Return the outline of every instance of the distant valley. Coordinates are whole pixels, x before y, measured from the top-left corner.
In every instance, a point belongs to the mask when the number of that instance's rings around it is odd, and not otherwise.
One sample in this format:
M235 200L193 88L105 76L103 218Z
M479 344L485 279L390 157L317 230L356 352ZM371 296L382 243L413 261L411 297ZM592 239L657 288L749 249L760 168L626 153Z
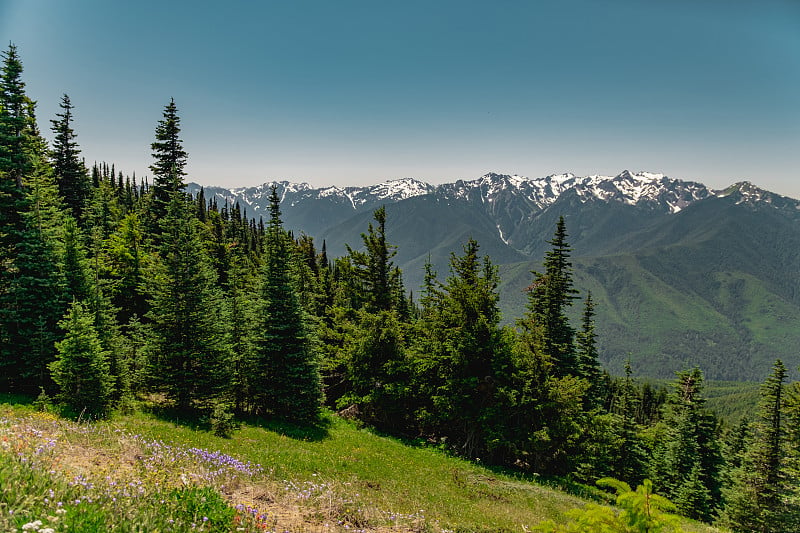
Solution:
M558 217L564 215L573 252L576 285L583 295L589 289L597 302L597 323L602 362L616 374L629 356L636 374L670 379L676 369L699 366L709 379L761 381L776 358L781 358L794 371L800 363L800 241L800 202L742 182L714 191L701 183L670 178L660 174L623 172L616 176L555 175L536 179L497 174L435 186L413 179L395 180L368 187L313 188L306 184L276 182L286 228L313 236L319 247L325 240L329 256L344 255L346 243L357 249L375 208L385 205L388 213L387 231L390 242L398 247L395 261L402 269L407 290L417 292L422 280L422 265L429 256L443 280L448 274L449 253L459 252L466 239L473 236L500 269L502 310L506 322L511 323L525 312L525 289L549 245ZM257 187L228 189L206 186L205 198L215 197L220 205L237 203L256 219L266 213L271 182ZM188 191L196 193L200 186L191 184Z

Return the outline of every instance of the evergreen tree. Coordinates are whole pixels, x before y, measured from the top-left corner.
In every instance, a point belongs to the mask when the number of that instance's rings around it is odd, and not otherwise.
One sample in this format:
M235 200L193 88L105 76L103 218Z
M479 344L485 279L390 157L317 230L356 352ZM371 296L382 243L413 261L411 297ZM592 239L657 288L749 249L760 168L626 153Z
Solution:
M654 493L652 481L646 479L633 491L628 484L612 478L604 478L597 481L597 485L612 488L617 492L615 504L619 511L607 506L590 503L583 509L576 509L568 513L573 521L561 528L551 521L542 522L534 529L546 533L682 533L680 517L673 514L677 507L665 497Z
M304 315L291 275L291 252L289 238L283 228L277 191L273 185L270 197L270 218L266 236L266 248L261 281L261 296L262 304L253 364L254 382L251 387L257 412L266 412L282 419L303 423L313 423L319 419L322 402L322 392L318 358L313 346Z
M8 50L2 54L3 62L2 73L0 77L0 170L8 181L4 181L3 192L9 194L12 208L15 200L20 201L24 177L30 175L33 170L32 151L37 133L32 103L25 93L25 85L21 77L23 67L15 45L10 44Z
M716 418L704 409L703 378L701 371L696 368L691 371L679 372L672 393L668 398L661 426L660 436L657 440L650 468L652 477L666 495L672 499L683 513L693 518L709 521L720 497L720 472L722 458L718 442Z
M68 215L65 220L64 231L64 255L63 264L67 293L67 298L80 301L85 300L89 295L89 283L88 266L85 249L82 240L82 235L74 218Z
M15 46L10 44L8 50L2 54L3 64L0 73L0 382L4 388L12 387L23 371L21 360L22 353L18 348L20 321L25 320L20 315L19 288L21 267L18 263L19 247L24 236L28 234L23 214L27 209L27 198L22 178L29 176L33 169L33 142L31 136L36 127L29 113L29 100L24 90L25 85L21 78L22 65Z
M174 192L161 225L162 240L158 250L158 260L150 277L150 309L147 316L151 323L151 343L149 347L154 384L166 393L167 397L174 400L179 409L187 411L198 402L206 406L225 394L230 384L230 354L221 295L215 274L204 251L200 237L199 222L194 218L184 197Z
M186 174L184 169L188 159L188 154L183 148L180 136L180 121L174 99L171 99L170 103L165 106L162 119L158 124L155 131L155 140L151 145L154 162L150 167L154 175L153 190L153 202L152 207L155 220L159 220L166 212L166 207L174 193L181 192L186 188L183 178Z
M14 241L2 271L2 289L0 293L0 364L3 370L0 375L6 386L21 392L32 393L50 385L48 366L55 354L54 343L61 335L57 325L66 310L65 282L61 265L63 259L62 238L64 220L57 192L50 171L43 158L43 143L37 143L36 150L30 154L32 169L30 174L24 177L23 209L19 214L19 227L11 229Z
M362 300L366 310L370 312L387 310L396 308L397 303L394 297L397 293L397 286L400 282L397 271L392 262L392 258L396 253L395 247L388 244L386 238L386 211L384 206L374 211L375 228L370 222L367 234L361 235L364 246L364 251L353 250L348 246L348 252L355 269L356 293Z
M447 438L455 450L468 457L475 457L491 453L502 453L499 448L504 446L499 425L505 392L510 383L512 372L510 350L499 326L500 319L497 270L488 257L479 258L479 244L471 238L463 247L463 256L451 254L450 265L451 275L441 287L423 297L426 307L419 325L421 336L415 350L417 385L429 399L418 415L423 426L426 430ZM432 269L428 268L428 284L432 284Z
M348 256L337 264L341 297L334 297L337 316L341 318L347 317L349 323L339 325L338 331L326 331L343 341L340 360L330 366L340 372L348 389L337 402L340 407L356 405L363 421L382 428L395 430L404 426L402 411L405 368L405 340L400 309L404 305L400 296L403 291L399 270L391 263L396 251L386 240L386 210L382 206L373 213L376 226L369 224L367 233L362 233L363 250L354 250L348 246Z
M113 282L109 292L113 305L119 309L118 322L122 324L127 323L134 315L140 319L145 316L148 310L145 275L151 260L144 242L144 233L140 216L136 213L129 213L121 221L106 241L104 253L105 257L104 266L108 271L108 275Z
M721 521L735 532L749 532L772 533L797 530L798 524L797 509L788 507L789 497L793 488L787 484L785 464L786 458L785 426L782 418L784 403L784 383L786 379L786 369L781 361L777 360L770 375L761 388L758 417L752 425L751 438L742 460L742 466L734 472L732 482L726 491L726 504Z
M77 220L83 220L83 213L85 205L89 198L91 190L91 183L86 169L83 162L79 157L80 151L75 140L76 136L72 128L72 106L69 96L64 93L60 105L62 113L57 114L58 120L51 120L52 130L55 136L50 157L59 192L65 203Z
M339 400L339 407L356 406L361 420L382 430L400 433L407 426L405 407L408 383L407 369L405 363L405 333L396 310L383 310L372 312L360 309L357 313L349 335L347 350L346 369L347 380L350 388L349 393Z
M585 396L585 405L588 410L601 408L606 393L603 389L602 370L599 363L594 319L595 313L591 292L587 292L582 319L582 329L576 334L576 349L579 375L587 380L590 386Z
M119 400L121 396L131 392L131 378L129 374L128 360L124 353L124 343L117 318L118 309L114 307L106 289L111 283L102 277L105 266L102 255L103 249L103 242L97 229L92 227L92 253L90 291L86 301L88 308L94 315L94 324L102 347L109 355L110 372L112 377L115 391L114 400Z
M563 215L558 221L555 234L552 240L548 241L553 248L546 253L544 264L545 273L533 272L535 278L528 290L529 301L526 316L522 325L531 333L541 336L540 343L545 354L551 359L553 364L552 373L556 376L579 375L579 363L576 356L574 343L575 331L570 325L565 312L576 297L577 291L573 288L572 273L572 266L569 260L571 250L566 241L567 235Z
M94 317L80 302L74 301L63 321L59 323L66 333L64 340L56 343L57 354L55 361L49 365L53 380L60 388L59 398L65 403L78 415L89 418L104 417L110 409L113 383L108 362L108 353L103 349L94 326Z
M257 369L253 367L254 342L256 335L254 325L258 322L256 313L258 305L257 300L254 296L257 292L251 266L247 264L247 259L239 254L234 254L231 259L229 270L226 276L228 283L226 298L229 310L230 334L230 343L232 354L232 386L234 407L239 412L251 410L249 403L256 393L251 387L253 383L252 375Z
M631 375L632 371L630 361L626 361L625 370L625 376L620 393L614 402L613 411L617 418L619 441L613 455L611 464L615 477L631 483L637 483L643 480L645 472L647 459L646 452L639 434L636 418L636 413L639 401Z

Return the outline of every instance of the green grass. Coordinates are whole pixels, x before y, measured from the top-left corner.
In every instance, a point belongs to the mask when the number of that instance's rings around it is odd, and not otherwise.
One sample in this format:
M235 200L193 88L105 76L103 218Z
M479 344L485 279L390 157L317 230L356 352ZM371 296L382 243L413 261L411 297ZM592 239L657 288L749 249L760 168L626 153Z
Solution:
M332 416L326 429L311 431L272 424L245 423L228 440L177 419L142 413L117 417L111 421L79 425L36 412L30 406L0 404L0 438L15 434L15 446L43 465L30 470L30 464L21 464L8 447L0 451L7 472L0 472L6 480L0 502L0 516L8 520L8 510L16 505L16 529L28 522L49 517L64 520L82 515L87 523L143 524L141 531L193 530L191 526L208 531L262 530L283 531L524 531L545 520L564 521L567 510L583 506L585 501L554 488L445 455L439 451L408 446L399 441L374 434ZM200 460L218 449L231 459L261 465L262 470L246 469ZM125 497L111 503L110 495L120 484L131 483L140 493L134 503L125 504ZM50 488L63 500L83 499L82 506L73 505L63 516L55 515L54 498L43 499ZM49 439L55 443L45 453L36 451ZM688 531L710 531L706 526L689 524ZM258 520L247 522L248 509L256 509ZM94 499L90 507L85 501L86 493ZM226 508L215 495L226 498ZM201 492L210 486L212 493Z

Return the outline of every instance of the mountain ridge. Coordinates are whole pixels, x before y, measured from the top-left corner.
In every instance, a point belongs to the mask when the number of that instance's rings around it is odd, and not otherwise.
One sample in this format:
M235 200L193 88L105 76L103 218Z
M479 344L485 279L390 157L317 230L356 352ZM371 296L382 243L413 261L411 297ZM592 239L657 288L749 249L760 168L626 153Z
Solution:
M450 254L459 254L465 240L473 237L501 270L500 303L506 324L523 315L532 270L539 271L559 216L565 216L575 268L575 284L582 294L591 289L598 304L597 326L601 359L608 369L618 373L629 356L637 374L667 378L683 367L700 366L710 379L759 379L779 356L791 369L800 364L794 349L800 339L800 202L741 181L716 191L698 182L675 179L658 173L624 171L615 176L559 174L535 179L496 173L434 186L409 177L366 187L332 187L315 189L307 184L277 183L285 227L326 242L329 258L346 254L345 243L357 249L375 208L386 205L388 241L397 246L396 264L402 268L407 290L417 292L422 283L423 265L429 258L442 279L448 275ZM205 197L231 202L239 201L250 217L265 212L270 183L254 188L226 189L205 188Z
M239 204L252 216L259 216L267 212L270 187L276 186L286 212L288 208L301 209L303 203L323 201L330 206L349 209L350 214L375 208L384 203L393 203L424 195L433 194L445 199L470 201L483 205L488 214L497 218L497 233L505 243L524 252L524 246L515 246L513 236L515 226L553 205L564 194L573 190L581 204L595 201L614 202L675 214L693 203L712 197L740 194L743 203L766 203L782 209L793 209L800 214L800 201L759 188L748 181L737 182L723 189L714 190L699 182L672 178L664 174L641 171L636 173L625 170L615 176L592 175L580 177L570 173L554 174L539 178L530 178L514 174L489 173L472 180L460 180L435 185L413 178L394 179L367 186L332 186L315 188L307 183L276 180L252 187L227 188L216 186L204 187L208 199L210 192L220 203ZM513 204L513 210L501 215L496 207L497 203L506 205ZM189 192L196 193L202 186L191 182L188 187ZM319 233L319 228L300 227L301 232Z

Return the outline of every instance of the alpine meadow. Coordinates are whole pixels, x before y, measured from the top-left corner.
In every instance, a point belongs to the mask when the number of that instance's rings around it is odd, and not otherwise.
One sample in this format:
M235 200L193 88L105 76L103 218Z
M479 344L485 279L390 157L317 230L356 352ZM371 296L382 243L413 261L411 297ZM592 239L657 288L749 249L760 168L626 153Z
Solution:
M26 86L21 52L11 43L2 54L0 86L0 531L250 531L557 532L800 531L800 382L794 381L800 362L800 202L741 181L722 190L653 173L624 171L615 176L556 175L535 179L499 174L437 185L404 178L368 187L323 187L280 180L249 188L203 187L189 181L179 101L165 97L162 109L137 111L155 114L150 177L127 175L112 162L85 163L73 121L82 113L65 93L50 126L52 142L45 140Z

